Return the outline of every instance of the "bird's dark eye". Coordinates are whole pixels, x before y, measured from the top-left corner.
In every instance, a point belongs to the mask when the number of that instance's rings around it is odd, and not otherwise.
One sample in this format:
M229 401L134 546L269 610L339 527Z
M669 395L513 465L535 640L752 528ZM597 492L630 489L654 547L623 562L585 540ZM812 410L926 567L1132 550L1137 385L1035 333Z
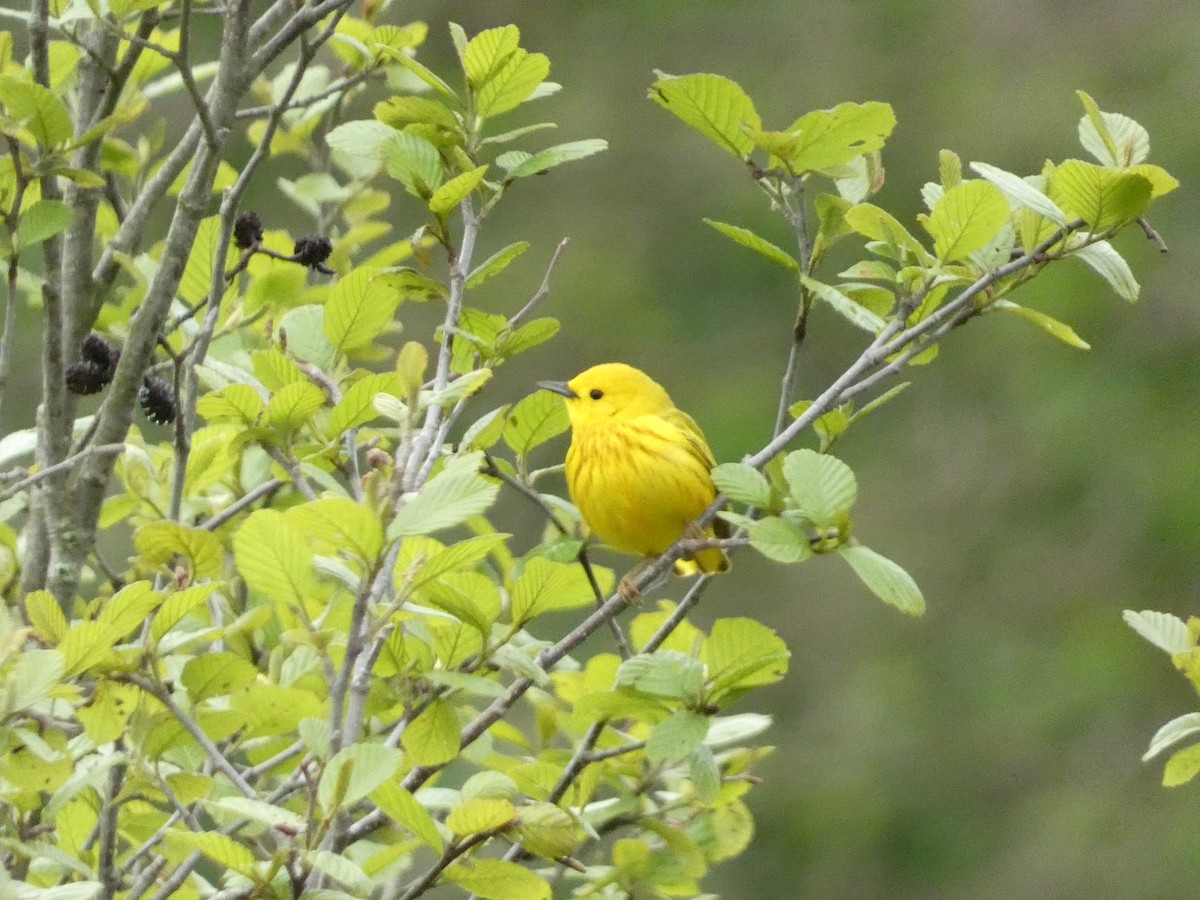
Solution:
M590 398L594 400L600 400L603 396L603 391L599 389L592 389L589 393Z

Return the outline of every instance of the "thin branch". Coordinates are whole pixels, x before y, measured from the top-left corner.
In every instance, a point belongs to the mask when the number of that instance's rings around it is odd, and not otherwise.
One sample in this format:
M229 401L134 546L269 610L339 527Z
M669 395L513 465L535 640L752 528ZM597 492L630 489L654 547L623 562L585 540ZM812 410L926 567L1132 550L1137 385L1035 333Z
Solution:
M271 478L250 491L199 526L200 530L213 531L261 499L268 498L285 483L279 479Z
M1137 223L1147 238L1153 243L1160 253L1165 253L1169 252L1169 248L1159 233L1153 227L1145 216L1142 216L1137 219Z
M125 451L127 444L123 443L88 447L62 461L26 477L0 492L0 502L37 484L47 478L71 469L84 459L90 456L98 454L117 454Z
M536 292L524 306L508 320L507 327L513 329L548 296L550 289L550 281L561 255L569 243L569 238L564 237L557 246L548 265L541 283Z
M332 83L328 88L319 92L306 96L302 99L289 102L283 105L260 106L247 108L239 111L236 116L237 120L258 119L270 115L275 108L285 112L308 108L331 96L338 95L356 86L360 83L370 78L379 76L381 72L370 70L364 70L353 75Z
M299 462L290 455L286 455L276 447L263 444L263 448L269 456L281 465L288 474L294 487L306 500L313 501L317 499L316 494L302 472Z
M486 841L504 830L504 826L472 835L460 842L452 842L445 850L440 858L421 878L417 880L400 896L399 900L413 900L432 888L443 872L458 859L476 846Z

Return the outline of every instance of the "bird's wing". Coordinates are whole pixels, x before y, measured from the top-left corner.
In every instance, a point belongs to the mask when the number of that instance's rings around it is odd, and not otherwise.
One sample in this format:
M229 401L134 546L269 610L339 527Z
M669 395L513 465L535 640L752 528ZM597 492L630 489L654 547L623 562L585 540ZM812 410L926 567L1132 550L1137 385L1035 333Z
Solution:
M661 418L677 429L684 438L688 450L704 468L708 472L716 465L715 460L700 428L691 416L680 410L673 408L661 414Z

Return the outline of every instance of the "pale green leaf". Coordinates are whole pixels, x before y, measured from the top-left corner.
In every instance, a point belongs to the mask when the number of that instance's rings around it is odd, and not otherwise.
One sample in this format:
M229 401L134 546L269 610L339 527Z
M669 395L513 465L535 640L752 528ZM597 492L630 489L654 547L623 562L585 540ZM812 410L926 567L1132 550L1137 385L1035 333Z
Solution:
M714 698L725 692L776 683L786 674L790 654L781 638L771 629L749 618L727 618L717 620L704 644L703 657L707 666L707 674Z
M761 129L761 120L752 101L742 88L730 79L714 74L694 74L676 77L661 75L650 87L650 98L721 147L736 156L745 158L756 145L745 129Z
M764 556L775 561L787 564L801 562L813 556L808 536L797 526L791 522L775 516L768 516L747 525L751 546Z
M358 743L341 750L329 761L322 775L318 790L318 801L327 817L339 809L350 807L393 778L403 760L403 754L400 750L377 743Z
M330 413L328 432L331 436L339 436L350 429L362 426L379 416L374 403L376 396L383 392L395 396L403 394L403 385L397 373L378 373L361 378L348 388Z
M19 246L23 248L37 244L63 231L72 221L71 208L61 201L41 199L21 212L16 235Z
M294 382L284 386L273 394L266 410L266 420L272 427L281 431L290 431L305 425L325 404L327 399L323 390L310 382Z
M577 845L577 827L572 816L556 805L546 802L536 802L519 808L516 834L528 851L546 859L555 860L573 853Z
M209 583L197 585L169 594L154 616L151 628L151 636L155 641L159 640L194 610L207 602L217 587L215 583Z
M561 397L549 391L538 391L524 398L511 408L506 419L503 435L504 442L518 454L524 456L541 444L567 430L570 426L565 406Z
M478 833L506 827L515 822L516 816L516 809L511 801L503 798L487 798L480 797L467 800L454 808L447 817L446 824L456 836L463 837Z
M444 167L436 147L424 138L407 131L394 132L381 143L380 152L387 173L402 183L410 193L428 202L444 179Z
M554 337L560 329L560 324L558 320L550 317L544 317L531 320L520 326L517 330L506 337L502 337L497 343L496 350L497 355L508 357L514 356L527 351Z
M1100 111L1090 96L1083 92L1077 92L1084 104L1087 113L1080 120L1078 129L1080 142L1085 149L1103 165L1121 167L1136 165L1145 161L1150 154L1150 138L1145 128L1129 117L1122 114Z
M54 92L32 81L12 76L0 76L0 100L11 118L23 124L41 147L48 148L69 141L73 134L70 114L66 105Z
M756 470L741 463L724 463L715 467L712 472L712 480L719 491L734 501L756 507L766 507L770 505L771 497L771 489L766 477Z
M1164 787L1176 787L1190 782L1200 771L1200 744L1195 744L1174 753L1167 762L1164 771L1162 783Z
M882 600L908 615L921 615L925 608L925 601L917 584L899 565L864 546L855 544L845 544L836 551L843 557L867 587Z
M539 556L527 560L510 593L511 612L514 624L521 625L547 612L588 606L596 600L595 595L587 576L580 565L553 562Z
M305 600L315 594L315 580L313 572L313 555L300 531L288 522L282 513L274 510L258 510L250 515L234 536L233 547L238 570L250 588L277 602L302 607Z
M401 745L414 765L440 766L450 762L458 755L461 744L459 721L453 706L448 702L435 700L409 724L401 736Z
M799 271L799 264L792 256L768 240L745 228L706 218L703 221L735 242L754 251L778 264L794 271Z
M177 830L168 830L165 837L169 844L187 851L198 851L221 866L234 871L249 878L257 876L257 865L252 851L243 843L221 834L213 832L205 832L195 833Z
M48 590L35 590L26 595L25 602L26 614L30 623L38 634L53 643L59 643L68 632L70 626L56 599Z
M1135 611L1125 610L1123 614L1124 621L1141 636L1155 646L1171 654L1183 653L1192 650L1194 645L1189 636L1187 625L1182 619L1170 614L1151 610Z
M409 830L416 837L440 855L444 846L444 841L431 815L414 797L411 793L393 782L389 781L378 786L371 794L371 799L385 815L398 824Z
M288 352L304 361L312 363L322 370L328 371L332 365L337 352L325 335L324 327L325 307L315 304L305 304L288 311L280 321L278 330L281 336L286 336Z
M988 310L996 310L1012 312L1034 323L1057 339L1070 346L1084 350L1090 349L1090 345L1085 341L1068 325L1042 312L1025 307L1004 299L999 299L989 305Z
M466 283L466 288L474 288L489 278L500 273L515 259L528 250L530 246L528 242L522 241L508 245L495 253L473 270L468 276Z
M402 297L397 276L369 267L357 267L336 283L326 304L323 325L326 337L336 350L345 353L366 346L382 334L391 322Z
M893 216L885 210L868 203L859 203L845 211L844 218L845 223L856 232L872 240L882 242L912 256L921 264L929 264L933 262L933 258L918 240Z
M8 676L7 685L7 696L0 699L0 716L25 710L47 699L65 673L65 659L59 650L46 650L33 648L24 651L17 658Z
M372 881L359 865L346 856L327 850L306 850L302 855L302 859L314 870L341 884L351 892L348 896L356 898L370 896L373 888ZM321 897L322 891L305 891L306 900L330 900L327 895Z
M460 524L472 516L482 514L492 505L499 490L499 485L479 474L483 456L481 452L472 452L456 458L446 464L445 468L400 507L388 531L389 537L433 532Z
M507 173L507 179L516 179L544 173L550 169L565 163L582 159L604 151L608 146L607 141L600 139L586 139L553 146L533 154L510 169Z
M695 749L689 760L688 774L698 797L705 803L712 803L717 797L721 787L721 773L714 754L707 745L701 745Z
M1174 744L1184 739L1200 733L1200 713L1192 712L1178 717L1160 727L1151 740L1148 749L1141 759L1145 762L1152 758Z
M804 287L820 300L827 304L836 312L852 324L872 334L879 332L885 326L882 318L835 287L823 283L802 274L800 278Z
M1107 241L1099 241L1072 250L1070 255L1079 259L1099 274L1120 297L1129 302L1135 302L1138 298L1141 289L1127 262L1115 248Z
M448 868L445 873L445 879L472 893L484 900L551 900L552 892L550 885L536 874L523 866L500 859L480 859L470 864L458 863Z
M1048 196L1028 180L986 163L972 162L969 167L986 180L996 185L1009 200L1027 207L1061 227L1067 224L1067 216Z
M788 484L791 496L804 516L817 526L837 526L840 518L855 502L857 495L857 484L852 470L840 460L827 454L820 454L808 449L801 449L788 454L783 463L783 472Z
M671 763L681 761L689 756L703 742L708 730L708 717L684 708L674 713L654 726L651 730L647 739L645 750L647 758L651 763Z
M699 701L704 679L704 667L700 661L678 651L659 650L652 654L638 654L623 661L618 669L615 682L615 686L626 688L645 696L670 699L693 703Z
M384 142L396 133L396 129L381 121L357 120L343 123L330 130L326 136L326 141L330 148L351 162L355 169L367 172L377 170L382 160L382 149Z

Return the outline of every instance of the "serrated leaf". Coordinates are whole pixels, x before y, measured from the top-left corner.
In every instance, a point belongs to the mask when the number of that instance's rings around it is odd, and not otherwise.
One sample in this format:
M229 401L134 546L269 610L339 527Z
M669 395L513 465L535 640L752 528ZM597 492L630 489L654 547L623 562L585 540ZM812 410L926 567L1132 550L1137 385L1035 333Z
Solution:
M370 267L360 267L353 270L334 285L329 299L326 303L323 324L325 335L335 350L345 353L366 346L382 334L391 322L402 297L396 275L384 273Z
M1042 312L1021 306L1008 300L1001 299L995 301L989 305L988 309L1012 312L1032 322L1062 342L1078 349L1086 350L1090 349L1090 345L1085 341L1068 325Z
M487 81L509 58L519 48L520 36L519 29L513 24L481 31L460 49L460 59L469 84L476 89Z
M496 353L505 357L511 357L527 351L551 339L557 334L561 327L558 320L550 317L542 317L530 321L521 326L507 337L497 342Z
M449 213L477 188L487 170L487 165L483 165L458 175L439 186L434 192L428 203L429 208L435 215L443 216Z
M516 821L516 808L510 800L499 798L475 798L467 800L454 808L447 817L446 824L456 836L463 837L478 833L506 827Z
M1010 210L1004 195L997 186L988 181L973 180L958 185L946 191L927 218L922 218L922 223L933 238L936 256L945 261L954 261L964 259L989 244L1009 220Z
M244 658L228 652L210 653L191 658L182 670L181 680L194 705L212 697L226 696L254 682L259 674L257 668Z
M473 270L468 276L466 283L467 288L474 288L489 278L500 273L515 259L528 250L530 246L528 242L522 241L508 245L495 253Z
M549 884L529 869L515 863L497 859L479 859L471 864L457 863L446 870L444 878L484 900L551 900L552 892Z
M883 320L873 312L833 286L822 283L802 274L800 279L805 288L810 291L818 299L827 304L836 312L852 324L872 334L878 333L884 326Z
M71 223L73 215L69 206L61 201L41 199L20 213L16 237L20 247L29 247L46 240L63 231Z
M151 626L151 635L154 641L158 641L188 615L192 611L205 603L216 589L217 584L209 582L169 594L156 613Z
M520 575L509 592L513 624L522 625L536 617L551 611L584 607L592 604L596 598L586 574L581 566L554 562L537 556L527 560Z
M385 815L408 830L420 840L439 854L443 851L444 842L440 833L429 812L418 802L412 794L397 784L389 781L378 786L371 794L371 799Z
M470 517L484 512L493 504L500 486L479 474L483 456L479 451L459 456L451 461L414 496L409 497L397 513L388 531L388 536L392 538L405 535L430 533L460 524Z
M379 152L388 174L402 183L409 192L427 203L444 179L444 167L437 149L426 139L410 132L392 132L381 144Z
M576 822L567 812L548 802L536 802L518 809L517 835L529 852L547 859L556 860L573 853L578 843Z
M747 128L757 130L761 128L761 120L750 98L738 84L723 76L702 73L675 77L661 75L650 87L650 98L727 151L738 157L746 157L754 148L754 141L747 133Z
M1200 733L1200 713L1193 713L1182 715L1161 726L1151 740L1148 749L1142 758L1144 763L1174 744L1184 739Z
M768 148L772 153L785 161L790 170L797 173L830 169L848 163L855 158L880 150L896 125L896 120L892 107L888 103L870 102L861 104L847 102L828 110L816 110L806 114L794 122L786 131L792 140L778 150Z
M715 467L711 473L713 482L719 491L734 501L756 507L766 507L770 505L771 495L770 485L765 476L749 466L739 463L724 463Z
M327 817L339 809L350 807L391 779L399 769L403 759L403 753L398 749L377 743L359 743L340 750L328 763L323 773L318 789L318 801Z
M674 713L654 726L651 730L647 739L645 749L647 759L653 763L672 763L681 761L691 755L696 748L700 746L708 730L708 717L684 708Z
M1194 645L1188 634L1187 624L1179 618L1171 614L1150 610L1139 611L1126 610L1122 613L1124 621L1141 636L1155 646L1171 654L1183 653L1193 649Z
M412 764L438 766L448 763L458 755L461 745L459 721L453 706L445 701L433 701L416 719L411 722L402 734L401 743Z
M5 106L10 117L24 125L41 147L48 148L68 141L74 135L69 111L64 102L50 90L32 81L10 76L0 76L0 102Z
M852 470L840 460L827 454L819 454L807 448L789 453L783 462L783 472L788 484L791 496L804 516L818 526L838 526L840 516L852 507L857 497L857 484Z
M326 395L320 388L310 382L294 382L284 386L273 394L266 410L266 421L272 427L281 431L292 431L306 424L326 403Z
M384 142L396 133L394 128L384 122L367 120L358 120L340 124L328 132L325 139L330 148L352 162L356 168L366 172L376 171L382 162L382 149ZM378 118L378 106L375 112Z
M1150 148L1149 135L1145 128L1129 117L1122 114L1100 111L1091 97L1084 92L1078 91L1078 95L1085 106L1086 114L1081 118L1078 128L1080 141L1083 147L1101 163L1107 166L1131 166L1142 162L1149 156Z
M405 53L402 49L382 45L377 48L379 53L393 62L398 63L425 83L447 97L457 101L457 95L447 83L426 67Z
M1131 222L1144 213L1151 199L1153 187L1149 179L1141 175L1107 168L1077 160L1068 160L1054 169L1050 186L1050 195L1066 212L1082 218L1092 232L1096 232Z
M649 697L672 699L687 702L696 702L700 696L704 678L703 664L682 652L661 650L650 654L638 654L623 661L617 671L615 685Z
M781 638L771 629L749 618L726 618L717 621L704 645L703 654L714 699L725 692L776 683L786 674L790 654Z
M484 119L500 115L513 109L531 98L537 88L549 75L550 61L544 54L527 52L519 47L508 55L506 59L490 73L486 81L477 87L475 110Z
M885 210L868 203L859 203L846 210L844 217L845 223L856 232L872 240L882 242L912 255L919 263L928 264L933 262L933 258L918 240L893 216Z
M291 354L304 361L312 363L324 371L328 371L331 367L337 352L325 335L324 326L325 310L323 306L314 304L305 304L290 310L280 320L278 332L287 337L287 349Z
M847 544L838 548L837 553L843 557L867 587L881 599L906 614L915 616L923 614L925 607L924 599L917 584L899 565L864 546L855 544Z
M533 154L509 170L507 176L510 180L544 173L550 169L568 162L580 160L604 151L608 146L607 141L600 139L586 139L553 146Z
M541 444L566 431L570 426L565 406L560 396L548 391L538 391L524 398L512 407L507 416L502 437L506 444L517 454L524 456Z
M735 242L754 251L780 265L794 271L799 271L799 264L792 256L773 243L745 228L707 218L703 218L704 222Z
M366 897L371 894L373 886L372 881L360 866L347 857L328 850L306 850L302 855L302 859L315 871L319 872L348 889L351 893L346 897ZM328 896L331 891L305 891L306 898L310 900L333 900Z
M969 167L986 180L996 185L1009 199L1030 209L1060 226L1065 226L1068 220L1066 214L1044 193L1025 179L986 163L972 162Z
M775 561L787 564L802 562L813 555L808 536L794 523L775 516L769 516L747 524L751 546L764 556Z
M25 602L26 614L30 623L39 635L53 643L60 643L69 631L69 624L56 599L48 590L35 590L26 595Z
M382 526L378 515L371 507L343 497L324 497L289 509L285 514L288 520L297 524L306 535L323 541L336 550L353 554L368 564L376 559L383 546Z
M197 412L209 422L233 421L248 426L256 424L264 409L263 399L255 389L246 384L231 384L217 391L211 392L201 397L197 404Z
M1072 256L1079 259L1100 275L1121 298L1129 302L1135 302L1138 298L1141 289L1128 264L1118 251L1107 241L1099 241L1070 251Z
M190 851L196 850L223 867L234 871L249 878L254 878L257 874L257 867L253 853L247 846L227 836L213 832L194 833L175 830L170 830L165 833L168 844Z
M65 659L60 651L33 648L23 651L17 658L8 675L6 687L6 696L0 695L0 715L6 715L27 709L46 699L65 673Z
M328 435L338 436L349 430L366 424L379 416L374 403L376 397L383 392L397 397L405 393L401 378L395 373L381 373L369 375L360 379L348 388L330 413L328 429Z
M249 516L234 536L233 547L237 568L249 587L270 599L287 605L303 607L305 600L316 593L313 569L313 555L299 529L289 523L281 512L269 510L257 510Z

